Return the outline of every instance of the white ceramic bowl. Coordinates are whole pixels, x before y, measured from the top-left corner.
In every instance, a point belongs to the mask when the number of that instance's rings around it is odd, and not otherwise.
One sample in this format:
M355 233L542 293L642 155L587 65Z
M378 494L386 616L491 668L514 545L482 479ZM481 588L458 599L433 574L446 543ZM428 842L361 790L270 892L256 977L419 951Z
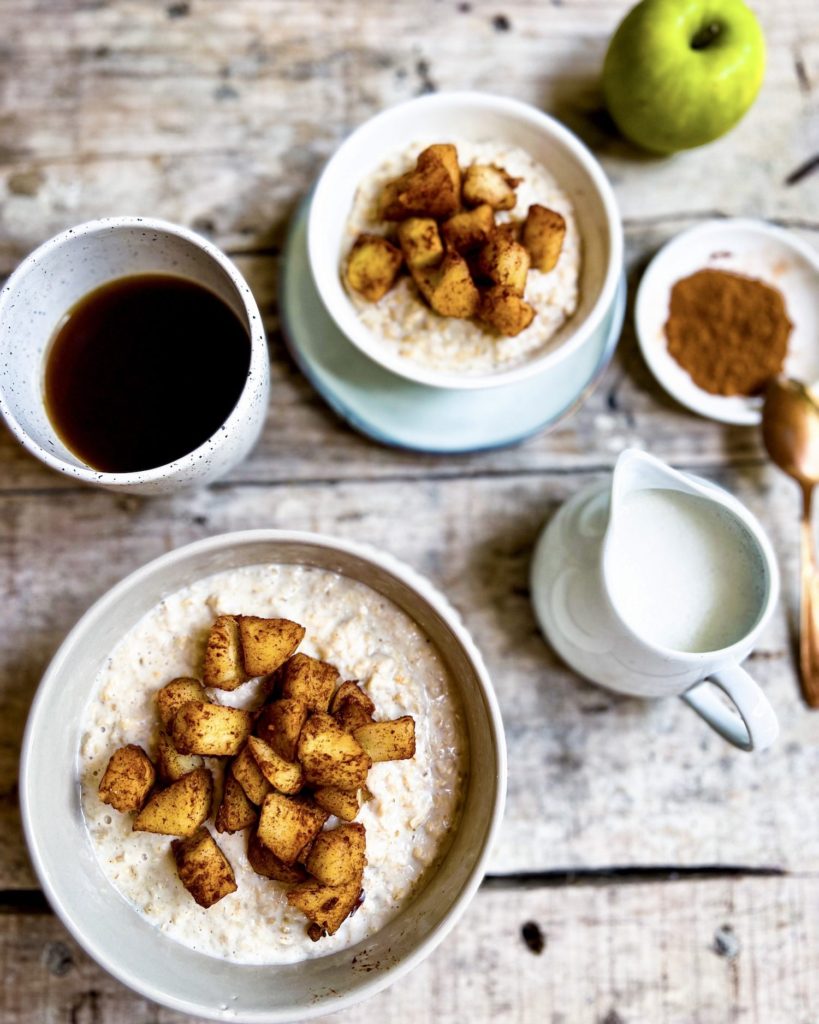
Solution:
M503 385L535 376L569 356L598 328L611 307L622 270L623 252L622 226L612 189L598 162L576 136L555 119L523 102L473 91L427 95L385 110L351 133L328 163L317 182L310 209L307 236L308 254L317 289L328 312L343 333L371 359L400 376L430 386L452 389L485 388ZM462 137L476 142L489 141L526 150L555 176L574 204L581 241L580 303L576 312L550 342L547 350L514 367L484 375L437 371L391 353L381 339L362 323L342 283L340 270L345 253L345 228L358 186L390 156L418 140L446 140Z
M0 414L22 445L49 467L80 481L115 491L143 494L167 493L212 481L223 475L246 456L261 434L267 410L269 387L269 356L262 318L248 284L228 257L207 239L187 229L162 220L138 217L110 217L88 222L60 233L31 253L13 273L0 294ZM99 471L85 463L67 448L49 420L44 401L45 358L54 332L67 311L85 294L117 277L150 272L166 273L192 279L218 295L234 312L250 336L251 353L247 379L238 400L222 426L199 447L168 464L141 471L117 473Z
M481 881L490 847L502 818L506 779L505 743L499 710L482 658L455 611L428 581L392 557L360 545L307 533L261 530L215 536L168 553L130 575L95 603L68 635L43 678L29 716L21 757L20 796L23 822L32 862L52 907L83 948L111 974L149 999L183 1012L220 1021L275 1022L302 1020L343 1008L382 989L406 973L432 951L461 916ZM406 909L370 939L342 952L296 964L279 966L240 965L205 956L171 940L146 921L112 888L98 865L81 813L78 762L82 716L100 666L117 641L164 596L213 573L248 565L275 562L318 566L359 580L391 599L420 625L444 657L459 689L470 746L469 773L462 818L450 848L425 888Z

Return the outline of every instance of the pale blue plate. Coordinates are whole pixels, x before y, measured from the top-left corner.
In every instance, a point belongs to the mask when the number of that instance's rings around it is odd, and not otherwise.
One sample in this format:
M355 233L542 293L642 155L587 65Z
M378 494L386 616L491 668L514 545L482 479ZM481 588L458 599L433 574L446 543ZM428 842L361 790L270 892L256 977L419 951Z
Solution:
M306 247L306 222L308 203L304 202L291 223L284 254L280 294L284 337L298 366L324 400L354 428L374 440L387 445L433 454L460 454L512 445L553 426L577 407L592 390L610 360L620 336L626 305L625 277L621 281L612 308L599 329L575 353L538 375L520 382L485 390L448 390L429 387L403 379L370 360L343 335L327 313L313 283Z

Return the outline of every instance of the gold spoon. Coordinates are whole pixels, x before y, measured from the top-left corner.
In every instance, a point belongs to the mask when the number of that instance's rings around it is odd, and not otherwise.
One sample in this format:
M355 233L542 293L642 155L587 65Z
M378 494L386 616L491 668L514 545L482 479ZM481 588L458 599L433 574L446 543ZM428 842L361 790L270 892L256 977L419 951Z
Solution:
M770 381L766 392L762 415L762 433L764 444L773 462L798 483L802 491L803 505L801 528L801 597L799 643L801 684L804 697L810 707L819 709L819 585L811 521L813 491L819 480L819 405L805 386L799 382L781 377Z

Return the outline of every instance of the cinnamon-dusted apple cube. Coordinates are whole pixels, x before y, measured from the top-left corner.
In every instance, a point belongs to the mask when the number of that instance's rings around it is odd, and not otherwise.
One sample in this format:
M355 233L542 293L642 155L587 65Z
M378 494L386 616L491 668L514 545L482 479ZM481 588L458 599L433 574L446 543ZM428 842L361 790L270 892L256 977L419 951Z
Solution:
M173 719L171 737L174 745L180 753L189 753L207 756L233 756L240 751L251 732L253 719L249 711L222 705L195 703L190 703L183 706Z
M239 782L247 797L252 803L258 806L262 804L264 798L270 791L271 785L262 772L247 743L233 761L230 770L235 779Z
M213 791L213 781L210 771L205 768L198 768L151 797L137 816L132 830L185 837L193 835L210 814Z
M291 905L302 912L315 927L307 930L311 937L320 938L321 934L315 929L320 929L325 933L331 935L335 933L357 905L361 892L361 878L355 878L338 886L327 886L316 880L309 879L297 885L285 895Z
M491 237L495 228L493 208L487 204L481 204L473 209L457 213L443 223L441 231L448 247L462 254L469 252L485 244Z
M361 823L352 823L319 833L315 839L305 863L308 872L325 885L340 885L353 879L361 877L365 864L366 831Z
M353 734L361 727L373 721L372 714L367 711L364 705L353 698L348 697L341 701L333 714L334 720L347 732Z
M302 653L296 653L281 668L279 675L281 683L281 697L287 699L301 699L311 711L326 711L339 681L339 672L333 665Z
M237 617L232 615L221 615L216 618L209 632L206 644L203 666L203 678L206 686L231 691L236 689L248 679L248 675L243 666L238 622Z
M218 832L234 833L248 827L256 822L258 815L257 809L248 799L243 789L230 771L225 774L222 798L215 819L215 827Z
M464 173L462 192L463 199L466 204L472 207L487 203L493 210L510 210L515 207L517 199L515 190L522 180L511 176L502 168L492 165L473 164L468 167Z
M163 729L168 731L177 712L184 704L197 701L205 703L210 702L201 683L198 679L186 677L180 677L172 680L157 692L156 697L158 712Z
M329 815L309 799L289 797L274 791L265 798L257 830L259 840L277 857L285 864L292 865L297 859L301 851L322 828Z
M204 763L200 755L182 754L177 751L170 737L164 731L159 734L157 745L157 764L159 776L164 780L172 782L176 781L197 768L202 767Z
M415 724L412 716L404 716L395 720L369 723L355 732L355 739L371 758L373 762L379 762L409 759L415 755Z
M494 231L494 235L510 242L521 242L522 226L521 221L511 220L496 225Z
M317 787L313 793L313 798L316 804L333 815L345 821L351 821L355 819L361 807L358 790L348 791L330 787Z
M390 221L400 221L412 216L439 218L447 217L458 209L461 175L455 147L448 144L436 144L419 153L415 168L395 180L388 182L382 191L380 202L380 211L382 219Z
M475 314L480 298L478 290L472 279L467 263L459 253L451 252L446 253L439 266L431 270L413 271L413 278L422 293L433 310L443 316L462 318L469 318Z
M249 836L247 851L248 862L253 870L258 874L270 879L291 884L299 882L307 878L307 873L302 864L295 863L288 866L271 852L259 839L254 829Z
M495 234L479 252L477 262L477 269L479 274L486 277L496 285L507 287L519 296L523 296L530 264L529 254L524 246L516 242L512 242L500 235Z
M348 255L346 266L346 279L351 288L370 302L377 302L391 289L403 262L402 252L382 236L362 232L356 239Z
M288 762L283 758L269 745L259 737L251 736L248 740L247 748L251 753L263 775L273 788L289 796L298 793L304 785L303 771L299 762Z
M244 667L249 677L257 677L274 672L294 653L305 634L305 628L290 620L282 618L263 618L251 616L239 616L238 621Z
M343 682L334 694L330 703L330 711L334 712L339 709L343 702L349 700L354 702L361 706L364 711L371 717L375 711L375 705L371 698L366 694L356 681L352 680L348 680Z
M419 155L418 164L423 167L429 162L438 162L444 167L450 179L456 197L460 194L462 182L462 173L459 163L457 149L453 144L445 143L431 144Z
M255 725L255 733L287 761L295 761L298 740L309 713L307 706L303 701L297 698L284 698L267 705L261 711Z
M237 889L234 873L229 862L207 829L201 828L188 838L174 840L171 845L179 877L185 887L200 906L208 908Z
M354 790L363 785L372 762L354 737L342 729L330 714L316 713L308 719L301 732L297 748L297 756L303 768L306 782L320 786L330 786L342 789Z
M139 811L145 802L154 784L156 775L153 763L141 747L134 744L129 744L118 749L112 754L99 785L99 796L101 801L121 812Z
M531 258L532 265L539 271L548 272L554 268L560 255L566 231L566 224L562 214L537 204L532 204L529 208L523 231L522 240Z
M433 217L410 217L399 223L397 230L399 243L407 265L411 269L424 269L438 265L445 254L437 223Z
M482 293L477 316L503 336L515 336L530 325L535 315L534 308L508 287L495 285Z

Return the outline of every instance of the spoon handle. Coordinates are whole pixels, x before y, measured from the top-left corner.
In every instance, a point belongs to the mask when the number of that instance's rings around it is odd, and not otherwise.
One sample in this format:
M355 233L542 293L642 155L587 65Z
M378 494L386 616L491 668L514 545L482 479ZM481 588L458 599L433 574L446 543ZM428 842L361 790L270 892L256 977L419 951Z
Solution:
M801 599L800 622L800 671L803 696L808 705L813 708L819 708L819 621L816 616L819 611L819 578L817 574L811 518L812 494L813 490L812 486L803 486L803 514L801 526Z

